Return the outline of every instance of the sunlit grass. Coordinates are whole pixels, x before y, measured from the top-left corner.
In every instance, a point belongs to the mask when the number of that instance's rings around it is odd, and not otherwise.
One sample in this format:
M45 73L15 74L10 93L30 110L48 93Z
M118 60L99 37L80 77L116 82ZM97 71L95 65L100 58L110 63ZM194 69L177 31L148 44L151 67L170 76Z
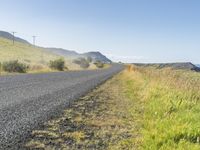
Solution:
M138 68L134 67L134 69L129 70L127 74L131 79L130 82L127 82L127 85L134 89L132 92L127 93L128 97L131 93L136 93L134 96L144 102L144 115L143 124L144 126L141 132L143 136L142 140L141 149L164 149L162 150L171 149L200 149L200 123L199 125L200 116L199 111L200 113L200 95L199 91L200 87L200 74L195 72L187 71L177 71L169 69L158 70L151 68Z

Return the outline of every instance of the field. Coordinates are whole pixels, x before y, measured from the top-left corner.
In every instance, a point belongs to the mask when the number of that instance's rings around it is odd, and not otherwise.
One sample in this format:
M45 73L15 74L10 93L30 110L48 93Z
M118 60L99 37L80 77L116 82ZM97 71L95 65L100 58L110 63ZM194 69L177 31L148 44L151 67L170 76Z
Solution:
M83 149L137 149L154 150L161 149L165 150L186 149L200 149L200 126L199 122L200 118L200 102L199 104L200 96L199 92L200 86L200 74L192 71L179 71L168 69L156 69L152 67L134 67L132 66L119 74L89 94L79 100L68 109L66 109L60 117L53 119L46 123L43 127L32 132L32 135L25 145L30 148L42 148L46 147L50 148Z
M30 69L29 72L43 72L56 71L54 70L49 69L48 65L50 60L54 60L60 58L60 56L54 54L49 52L46 52L44 49L30 45L18 42L15 42L14 46L12 42L13 41L2 38L0 38L0 61L1 63L7 61L14 60L18 60L23 63L30 65ZM82 68L80 66L73 63L71 58L69 57L65 57L65 59L66 65L69 70L81 70ZM87 69L96 69L95 65L91 64L89 68Z

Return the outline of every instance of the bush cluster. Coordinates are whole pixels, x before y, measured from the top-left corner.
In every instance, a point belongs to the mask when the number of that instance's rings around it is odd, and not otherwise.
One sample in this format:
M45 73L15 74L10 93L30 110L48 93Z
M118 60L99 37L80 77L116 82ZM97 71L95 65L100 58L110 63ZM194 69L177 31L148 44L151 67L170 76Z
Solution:
M23 63L21 63L17 60L11 60L13 61L8 61L3 63L2 65L2 69L7 72L15 72L22 73L26 73L29 68L29 66Z
M97 61L93 64L95 64L97 68L103 68L104 67L104 63L101 62L101 61Z
M51 69L55 69L61 71L63 71L65 68L65 63L64 59L60 58L61 59L52 60L54 61L51 60L49 64L49 66Z
M87 63L91 63L93 61L92 57L89 56L85 59L89 62Z
M79 57L81 58L78 58L74 60L73 59L73 63L77 64L82 68L88 68L90 64L89 64L88 60L84 59L86 58Z

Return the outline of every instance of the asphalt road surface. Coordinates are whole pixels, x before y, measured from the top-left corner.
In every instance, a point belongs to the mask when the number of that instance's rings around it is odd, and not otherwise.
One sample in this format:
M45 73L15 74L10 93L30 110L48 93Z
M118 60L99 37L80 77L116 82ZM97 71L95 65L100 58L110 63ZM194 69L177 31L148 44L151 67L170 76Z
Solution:
M40 125L49 119L59 114L62 110L68 106L75 100L82 96L94 88L101 83L105 81L123 69L123 66L119 65L114 65L107 69L88 71L59 72L57 73L35 74L31 74L11 76L4 76L0 77L0 149L20 149L17 144L22 142L29 135L32 130Z

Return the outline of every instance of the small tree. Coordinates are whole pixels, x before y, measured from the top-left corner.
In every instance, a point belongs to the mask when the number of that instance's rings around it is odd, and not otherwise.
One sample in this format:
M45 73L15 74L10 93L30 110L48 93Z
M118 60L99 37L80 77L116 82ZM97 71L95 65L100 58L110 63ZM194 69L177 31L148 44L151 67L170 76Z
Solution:
M49 65L51 69L55 69L61 71L63 71L65 67L65 63L64 59L61 58L53 61L50 61Z

